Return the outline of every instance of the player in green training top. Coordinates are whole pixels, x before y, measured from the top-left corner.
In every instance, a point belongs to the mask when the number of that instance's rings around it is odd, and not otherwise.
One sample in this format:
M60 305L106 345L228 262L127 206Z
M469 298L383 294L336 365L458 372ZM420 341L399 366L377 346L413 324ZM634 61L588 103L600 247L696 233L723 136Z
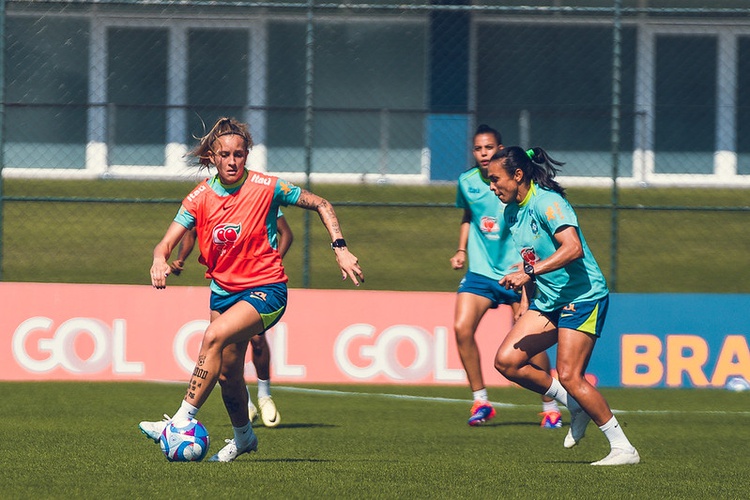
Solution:
M521 260L519 253L515 250L508 228L503 219L504 204L489 190L487 167L492 156L503 147L500 132L486 125L480 125L474 134L473 155L477 165L463 173L459 178L456 205L464 210L457 251L451 259L453 269L464 269L468 257L468 270L459 285L456 301L454 327L459 354L467 376L474 400L468 425L476 426L495 416L495 410L489 401L480 366L480 355L475 339L476 330L484 314L502 304L507 304L512 307L515 319L526 309L520 306L520 295L513 290L506 290L498 281L518 266ZM554 399L543 396L542 428L558 428L562 426L561 414ZM540 352L533 361L549 373L550 367L549 358L545 352Z
M554 160L541 148L525 149L515 146L496 152L489 164L488 171L492 190L506 206L504 216L516 247L523 257L523 268L504 277L500 283L509 289L529 291L528 286L535 283L536 292L527 312L519 319L501 345L496 355L495 366L505 377L532 391L552 397L568 407L571 413L571 425L564 442L566 449L575 446L583 437L589 420L593 419L609 440L611 451L606 457L592 465L616 465L637 464L640 460L639 454L628 440L604 397L585 377L585 371L597 339L601 334L607 311L609 293L605 279L582 234L575 212L565 197L565 191L554 178L561 163ZM557 369L559 382L532 362L533 357L557 343Z

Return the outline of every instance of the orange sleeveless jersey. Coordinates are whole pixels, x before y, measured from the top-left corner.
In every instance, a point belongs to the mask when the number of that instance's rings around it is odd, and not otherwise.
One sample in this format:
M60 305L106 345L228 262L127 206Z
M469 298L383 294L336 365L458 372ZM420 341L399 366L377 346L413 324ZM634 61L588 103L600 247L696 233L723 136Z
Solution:
M290 193L291 185L280 181L277 189L277 177L251 172L244 183L236 192L226 196L220 196L204 180L182 202L183 207L194 216L200 253L199 262L207 266L206 277L212 279L223 289L229 292L235 292L264 285L288 281L280 255L269 243L269 230L275 230L278 205L274 198L277 191L282 197ZM290 204L297 199L286 199Z

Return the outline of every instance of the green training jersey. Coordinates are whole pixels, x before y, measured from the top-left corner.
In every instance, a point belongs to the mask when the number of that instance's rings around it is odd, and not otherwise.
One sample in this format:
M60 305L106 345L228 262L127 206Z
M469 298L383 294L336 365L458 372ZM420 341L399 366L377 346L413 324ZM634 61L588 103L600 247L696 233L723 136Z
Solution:
M605 279L580 230L575 212L567 200L558 193L538 186L532 182L526 197L520 204L512 203L505 208L505 222L509 226L516 249L527 263L534 264L551 256L560 245L554 237L555 232L566 226L575 227L582 245L584 256L555 271L536 276L536 295L533 302L541 311L553 311L564 307L571 303L579 301L596 300L604 297L609 293Z
M510 272L513 266L521 262L520 256L513 244L509 229L504 221L503 214L505 206L489 188L489 180L482 176L480 168L474 167L461 174L459 178L456 203L456 207L470 210L471 218L467 248L468 258L468 271L498 280Z

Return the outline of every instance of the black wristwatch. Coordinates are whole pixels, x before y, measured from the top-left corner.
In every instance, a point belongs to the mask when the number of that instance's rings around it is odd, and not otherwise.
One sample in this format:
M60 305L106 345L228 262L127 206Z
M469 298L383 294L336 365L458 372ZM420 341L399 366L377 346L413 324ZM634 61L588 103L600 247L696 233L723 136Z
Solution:
M337 248L344 248L347 246L346 241L342 238L340 238L335 240L331 243L331 247L333 251Z
M530 278L532 282L536 282L536 278L534 269L533 265L532 265L528 263L524 263L524 271Z

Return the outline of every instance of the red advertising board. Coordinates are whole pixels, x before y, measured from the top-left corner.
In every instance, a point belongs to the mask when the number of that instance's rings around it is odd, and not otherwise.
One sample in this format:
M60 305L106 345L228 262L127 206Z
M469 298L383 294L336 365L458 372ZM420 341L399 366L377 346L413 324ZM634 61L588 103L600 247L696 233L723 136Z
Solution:
M207 287L170 287L160 291L148 286L21 283L0 283L0 338L5 346L0 352L0 380L139 380L186 381L191 373L203 331L207 325L209 292ZM272 379L278 383L467 384L456 348L453 329L455 293L369 291L362 289L341 291L292 289L289 293L288 310L279 323L267 333L272 353ZM477 336L486 384L493 386L509 385L493 368L494 353L511 325L511 308L503 307L488 313L481 324ZM246 372L249 379L254 378L253 364L248 360Z

